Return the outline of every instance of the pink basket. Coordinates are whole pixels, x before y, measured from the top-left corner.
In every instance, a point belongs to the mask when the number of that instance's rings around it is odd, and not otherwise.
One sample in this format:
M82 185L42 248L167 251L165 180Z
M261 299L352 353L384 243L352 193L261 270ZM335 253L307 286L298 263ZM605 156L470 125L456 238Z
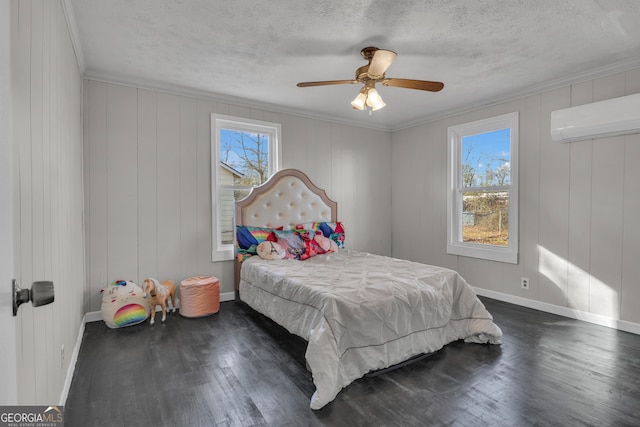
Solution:
M220 306L220 287L218 278L211 276L195 276L182 281L180 288L180 301L179 314L185 317L202 317L217 313Z

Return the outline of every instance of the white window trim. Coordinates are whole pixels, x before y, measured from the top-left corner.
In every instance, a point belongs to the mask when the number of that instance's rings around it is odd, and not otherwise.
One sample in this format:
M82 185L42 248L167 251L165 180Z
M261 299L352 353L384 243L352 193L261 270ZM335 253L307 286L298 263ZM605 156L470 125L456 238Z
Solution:
M447 253L452 254L508 263L518 264L518 180L519 170L518 166L519 116L518 111L498 116L454 126L448 128L448 182L447 213ZM466 242L462 242L462 198L461 194L462 170L461 166L463 137L506 128L511 128L511 150L510 163L511 171L510 180L511 184L507 186L509 193L509 243L507 247ZM506 187L482 187L482 191L503 191ZM464 188L465 192L474 188Z
M268 168L269 176L273 175L279 168L281 164L281 124L275 123L211 113L211 130L212 136L211 141L212 171L211 175L212 221L212 262L230 260L234 258L234 244L223 244L221 240L220 207L218 189L240 189L244 188L249 189L253 187L246 187L222 185L217 185L220 181L220 170L217 166L220 161L220 129L231 129L240 131L255 132L269 135L269 163Z

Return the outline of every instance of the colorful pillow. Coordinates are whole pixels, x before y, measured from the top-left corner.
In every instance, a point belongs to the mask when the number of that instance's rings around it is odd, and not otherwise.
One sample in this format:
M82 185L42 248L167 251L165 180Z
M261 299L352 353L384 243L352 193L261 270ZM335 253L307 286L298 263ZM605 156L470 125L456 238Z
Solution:
M247 226L238 225L236 228L236 243L239 254L247 254L254 255L256 254L257 246L264 241L270 241L275 242L277 239L274 233L277 230L282 230L282 227L276 228L270 228Z
M297 224L295 227L296 230L312 230L317 232L321 232L325 237L327 237L336 242L338 248L344 248L345 233L343 224L340 222L310 222L308 223Z
M328 250L323 247L327 240L330 241L330 239L323 236L321 232L316 232L312 230L306 230L299 233L299 234L303 241L305 246L305 252L301 255L300 260L305 260L314 256L321 254L327 253ZM329 250L331 247L329 243Z
M238 253L237 252L236 257L237 262L241 263L245 260L253 256L254 256L254 254L244 253ZM256 249L257 251L257 246Z
M300 235L296 230L288 230L284 231L274 231L277 238L277 242L282 248L285 252L284 259L300 259L305 252L305 244Z

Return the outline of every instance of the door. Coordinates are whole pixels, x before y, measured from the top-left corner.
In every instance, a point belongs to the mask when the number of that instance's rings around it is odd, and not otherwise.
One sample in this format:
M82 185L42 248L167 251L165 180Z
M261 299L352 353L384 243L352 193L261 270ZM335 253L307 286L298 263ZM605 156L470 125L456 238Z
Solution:
M14 273L13 256L14 252L13 241L13 175L12 124L12 109L10 63L10 2L0 0L0 405L11 405L17 403L16 371L16 353L15 322L12 311L11 281Z

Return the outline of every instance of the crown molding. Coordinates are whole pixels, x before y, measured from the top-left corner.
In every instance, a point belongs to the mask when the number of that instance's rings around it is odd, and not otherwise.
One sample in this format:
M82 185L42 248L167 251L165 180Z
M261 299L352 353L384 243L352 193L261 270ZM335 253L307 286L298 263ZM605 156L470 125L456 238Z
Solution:
M328 121L334 123L374 130L389 132L392 130L389 127L378 124L371 125L334 116L320 114L307 110L296 109L275 104L267 103L240 97L212 92L183 86L163 83L151 83L147 81L120 77L88 71L82 76L86 79L106 83L116 84L141 89L166 93L181 96L188 96L211 102L217 102L247 108L253 108L310 119Z
M84 57L81 46L78 29L76 23L74 10L70 0L60 0L62 8L64 14L73 48L76 58L81 76L83 76L86 69Z
M393 133L394 132L430 123L466 113L519 99L587 81L635 69L640 67L640 58L611 64L526 88L506 95L468 105L463 108L456 108L390 127L347 120L336 116L324 115L310 111L290 108L275 104L266 103L244 98L176 85L162 84L158 83L154 84L140 80L119 78L112 76L88 72L84 73L84 78L92 80L185 96L190 96L212 102L218 102L248 108L254 108L311 119L327 121L334 123Z

